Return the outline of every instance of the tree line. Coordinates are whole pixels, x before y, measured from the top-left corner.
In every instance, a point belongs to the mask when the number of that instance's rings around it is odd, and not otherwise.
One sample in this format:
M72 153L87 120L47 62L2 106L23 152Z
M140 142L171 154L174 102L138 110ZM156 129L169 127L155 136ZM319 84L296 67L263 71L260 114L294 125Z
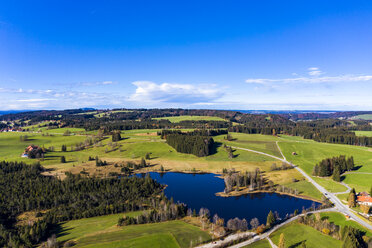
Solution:
M314 176L327 177L332 175L332 178L336 181L340 182L340 175L345 172L353 170L355 165L353 157L346 158L346 156L342 155L341 156L329 158L324 159L314 166L313 173Z
M171 146L178 152L190 154L200 157L211 155L214 151L214 139L208 136L192 135L181 133L175 133L173 134L166 135L166 140L167 144Z

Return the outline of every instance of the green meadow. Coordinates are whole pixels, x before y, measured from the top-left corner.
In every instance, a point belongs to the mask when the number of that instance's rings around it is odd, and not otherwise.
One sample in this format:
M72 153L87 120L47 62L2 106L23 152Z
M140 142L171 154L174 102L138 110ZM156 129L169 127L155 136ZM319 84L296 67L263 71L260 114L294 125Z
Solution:
M277 137L269 135L253 134L234 133L230 133L230 134L234 140L230 141L224 139L224 135L217 136L214 140L219 141L225 143L230 146L233 146L245 148L254 150L267 153L274 156L281 157L281 155L276 143L276 142L281 140Z
M363 231L366 232L366 236L372 237L372 231L370 230L368 230L354 221L346 219L346 218L343 214L336 212L321 212L320 215L322 219L328 219L329 221L329 222L333 223L342 227L347 226L351 226Z
M195 245L199 243L211 239L210 235L206 232L202 231L200 228L180 220L151 224L133 225L122 227L117 227L116 225L119 217L123 216L123 214L110 215L76 220L66 222L61 225L60 230L57 235L57 240L62 241L72 240L76 241L76 247L119 247L123 248L128 247L151 247L188 248L191 244ZM125 214L133 216L138 212Z
M247 246L242 247L244 248L271 248L271 247L268 241L266 240L268 239L264 239L259 241L258 241L251 244Z
M372 120L372 114L362 114L364 115L359 115L352 117L352 119L356 119L367 120Z
M358 136L363 136L372 137L372 131L354 131L354 133Z
M213 116L198 116L184 115L182 116L163 117L155 118L152 119L156 120L168 120L173 123L177 123L183 121L203 121L201 120L210 121L227 121L224 119L219 117Z
M311 176L314 165L325 158L342 155L353 156L355 163L358 168L357 171L344 175L344 182L360 191L370 187L372 182L370 174L358 174L358 172L365 172L372 173L372 152L371 148L346 145L323 143L316 142L311 140L305 140L298 137L282 136L279 145L286 159L297 165ZM313 177L316 181L328 190L332 192L341 192L346 191L346 188L342 185L327 178L321 178ZM298 155L292 155L292 152L296 152Z
M300 247L301 242L305 242L307 248L332 247L342 247L342 242L329 236L324 234L309 226L308 226L294 222L286 225L282 227L270 235L270 237L277 246L279 243L279 238L281 233L284 233L285 241L285 247Z
M191 244L195 245L211 238L209 234L203 231L198 227L179 220L152 224L134 225L122 227L116 227L117 220L124 214L117 214L70 221L62 224L59 232L56 238L60 241L74 240L76 243L76 247L145 247L167 247L171 248L176 247L185 248L190 247ZM131 213L128 215L134 215L137 213Z

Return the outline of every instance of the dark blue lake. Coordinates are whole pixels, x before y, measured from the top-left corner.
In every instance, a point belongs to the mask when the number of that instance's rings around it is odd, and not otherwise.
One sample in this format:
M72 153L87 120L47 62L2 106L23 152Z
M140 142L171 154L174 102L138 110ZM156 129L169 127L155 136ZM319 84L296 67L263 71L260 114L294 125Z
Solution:
M297 208L301 213L302 207L309 208L312 204L319 205L318 203L308 200L272 193L265 193L249 194L238 197L219 197L214 194L224 190L224 181L213 174L195 174L175 173L171 172L160 174L162 173L150 172L150 176L162 184L168 185L164 192L169 199L172 197L176 203L178 201L187 204L190 208L195 209L197 213L201 207L208 208L212 216L216 213L226 221L232 218L245 218L249 222L252 218L257 217L261 223L266 223L266 217L270 210L278 212L280 217L283 218L288 214L293 213Z

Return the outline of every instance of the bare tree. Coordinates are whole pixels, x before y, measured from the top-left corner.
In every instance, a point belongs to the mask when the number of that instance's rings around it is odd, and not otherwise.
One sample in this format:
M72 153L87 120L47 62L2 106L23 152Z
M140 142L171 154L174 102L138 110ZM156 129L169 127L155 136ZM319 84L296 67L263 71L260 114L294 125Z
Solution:
M250 222L250 224L254 230L255 229L259 226L259 220L257 218L253 218Z

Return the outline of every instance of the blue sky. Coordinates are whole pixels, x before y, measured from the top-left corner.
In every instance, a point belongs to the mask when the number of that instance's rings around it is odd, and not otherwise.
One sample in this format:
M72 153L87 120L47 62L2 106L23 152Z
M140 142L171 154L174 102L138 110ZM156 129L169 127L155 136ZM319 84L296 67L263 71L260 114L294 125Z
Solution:
M372 110L372 1L217 1L46 1L0 1L0 109L59 109L89 107L105 108L170 107L227 109L322 110Z

